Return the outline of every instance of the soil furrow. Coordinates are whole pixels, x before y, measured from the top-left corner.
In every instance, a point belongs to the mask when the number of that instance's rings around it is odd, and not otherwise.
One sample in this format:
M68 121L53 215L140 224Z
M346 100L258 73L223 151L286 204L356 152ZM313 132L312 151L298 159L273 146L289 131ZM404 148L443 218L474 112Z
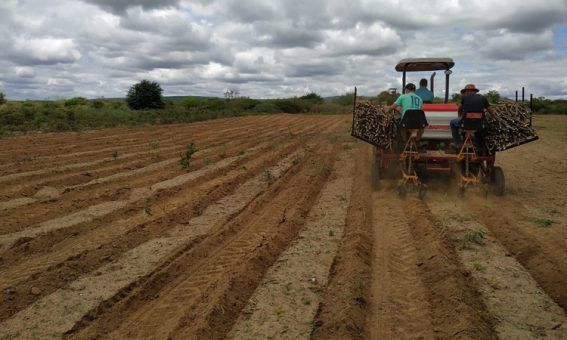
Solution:
M190 140L195 140L199 137L198 142L208 144L212 146L224 143L233 139L237 139L249 133L249 128L262 128L264 125L254 124L253 126L232 128L229 130L236 130L232 133L228 133L221 131L203 132L207 135L192 136L186 140L176 142L174 146L165 147L160 148L158 143L154 148L151 144L151 140L144 144L142 151L132 152L137 150L130 148L128 153L119 155L115 160L110 151L101 157L97 155L87 158L76 158L73 165L66 162L61 166L51 163L47 169L44 167L40 169L31 171L17 173L0 177L0 182L10 181L10 186L13 186L21 182L25 185L30 185L30 180L36 179L40 181L46 181L46 176L52 180L62 177L60 173L70 170L81 169L81 173L90 168L109 163L123 165L123 162L139 156L157 155L163 151L174 150L180 151ZM16 179L25 178L25 180L16 181ZM263 123L269 126L270 122ZM19 188L18 187L11 192Z
M300 163L300 167L294 168L280 180L271 185L269 190L263 194L234 219L198 245L193 248L165 270L164 275L170 277L169 283L162 282L159 275L130 299L121 305L135 311L125 319L119 308L105 314L103 325L107 325L107 317L117 326L122 325L112 336L129 333L133 336L142 337L146 334L176 335L180 338L215 338L228 331L235 315L243 308L248 296L252 294L263 273L296 235L326 175L320 168L318 160L327 158L330 150L323 150L310 151L308 159ZM160 298L148 304L144 303L140 309L134 309L134 304L138 304L159 291ZM145 320L142 324L147 326L132 329L127 327L132 321L137 324L136 319ZM184 305L177 304L180 294L188 299ZM96 332L107 332L116 326L112 326ZM193 295L197 290L205 293ZM214 330L205 325L215 325ZM93 330L102 324L97 322ZM163 321L156 322L156 317ZM168 313L162 312L165 307Z
M499 338L518 339L536 339L540 338L559 339L567 339L567 317L564 311L549 297L520 263L516 261L484 225L467 212L468 201L452 197L444 197L436 193L430 193L427 200L428 206L449 233L457 246L457 251L460 261L473 278L490 313L497 320L496 329ZM476 235L480 238L475 239L470 235Z
M170 256L175 253L175 249L185 244L191 244L192 240L206 233L214 226L219 224L246 206L246 202L251 200L269 184L261 173L241 185L235 193L222 199L205 209L201 215L191 219L187 225L179 225L161 237L147 241L127 252L117 261L101 267L94 273L85 275L69 285L38 301L8 321L9 329L24 332L30 325L25 325L25 321L36 309L49 310L33 328L43 336L52 336L59 338L68 331L91 310L96 308L101 301L109 299L125 288L130 289L138 279L147 275ZM275 179L287 171L293 164L293 160L301 154L290 155L271 170Z
M370 339L432 338L434 334L431 327L432 323L426 289L420 275L418 254L411 233L411 229L404 217L405 213L396 198L385 192L374 194L374 231L375 235L374 244L374 259L372 279L371 316L367 322L371 326L368 333Z
M323 189L320 196L307 217L307 222L296 241L283 253L265 275L260 285L248 302L229 335L229 338L240 339L256 338L261 339L271 338L310 339L315 315L321 299L320 293L327 284L330 267L335 257L339 242L343 235L346 213L351 198L354 165L352 154L344 151L338 155L339 159L336 163L330 180Z
M237 167L218 180L212 180L194 188L188 187L180 191L176 190L173 198L160 202L157 198L156 205L161 209L156 209L150 219L142 210L131 217L104 225L93 230L84 227L82 232L77 231L78 237L66 239L62 236L65 241L56 247L44 257L40 255L31 258L32 262L27 262L13 268L6 272L6 279L13 275L23 278L31 274L30 270L40 270L52 266L37 277L32 276L27 282L18 284L16 293L23 296L15 300L16 304L7 302L5 312L0 315L8 315L39 298L29 294L29 289L35 286L40 286L48 282L49 286L45 293L56 289L83 272L92 270L92 264L101 264L121 253L153 237L158 237L167 229L173 227L172 223L178 224L199 213L210 201L227 194L233 187L247 178L252 174L277 161L279 157L285 157L302 143L296 142L296 146L284 147L277 152L255 157L244 167ZM35 248L46 249L44 243L54 244L54 241L38 239L36 244L30 242ZM21 252L15 252L12 257L16 259L21 256ZM17 278L13 277L5 282L17 282ZM76 263L87 263L89 266L77 266ZM159 193L163 197L171 196L166 193ZM92 253L83 253L88 249L93 249ZM59 262L67 258L64 263Z
M38 223L38 219L54 218L58 211L65 211L69 209L87 208L89 204L111 200L116 196L126 199L125 194L131 190L130 188L137 186L150 185L156 180L154 175L159 175L161 179L166 179L177 175L183 171L179 166L171 167L158 171L154 169L147 172L143 168L113 175L122 178L128 178L128 181L121 180L121 187L117 189L113 181L106 181L101 179L102 183L97 183L95 179L91 183L95 188L79 188L79 191L73 190L69 193L65 193L59 198L52 200L38 202L30 207L25 207L19 210L21 214L16 211L12 212L5 221L5 224L1 232L5 233L11 230L17 230L31 224ZM277 133L277 128L273 133L268 131L266 135L260 135L259 139L253 138L245 140L241 143L232 143L222 147L222 156L226 157L238 155L255 150L261 140L271 139L270 143L276 143L292 137ZM215 148L202 150L196 158L192 160L192 169L198 169L206 164L204 160L216 155ZM330 124L322 124L318 126L309 126L298 129L299 137L306 132ZM179 158L164 161L165 162L179 162ZM30 215L27 210L33 207L33 211ZM141 175L135 176L139 171ZM30 203L34 202L24 201Z
M328 284L323 293L322 301L317 312L312 335L312 339L348 339L363 338L366 327L366 318L368 311L368 288L371 282L371 272L373 229L372 223L373 217L369 165L369 155L366 147L358 147L355 168L356 175L354 179L351 201L347 211L347 215L343 237L340 242L337 255L332 265Z

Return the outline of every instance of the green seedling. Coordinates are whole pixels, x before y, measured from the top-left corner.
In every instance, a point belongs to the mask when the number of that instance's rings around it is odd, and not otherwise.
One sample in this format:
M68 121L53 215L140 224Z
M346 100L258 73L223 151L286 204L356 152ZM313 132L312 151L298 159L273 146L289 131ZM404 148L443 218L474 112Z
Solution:
M301 158L300 157L296 155L292 160L292 163L294 166L299 164L301 160Z
M529 220L534 223L541 227L549 227L556 222L548 218L532 217L530 217Z
M194 153L198 151L198 149L194 141L191 141L191 142L187 147L185 154L181 155L180 159L180 163L183 169L187 169L189 168L191 159Z
M328 176L329 175L331 174L333 169L331 165L327 164L324 160L321 160L319 163L319 167L321 172Z
M356 279L354 287L354 298L357 303L361 304L365 302L364 295L364 284L360 279Z
M160 144L159 140L151 140L149 143L150 148L153 150L155 150L159 148L159 144Z
M484 266L478 262L474 261L476 262L473 262L473 267L474 267L476 271L484 272L485 270Z
M454 214L450 216L451 218L452 219L462 223L463 222L468 221L472 221L472 216L468 214Z
M207 166L211 164L212 164L212 163L211 159L207 157L207 158L204 159L203 162L204 165Z
M114 150L112 154L113 159L116 160L118 156L118 151L116 150Z
M459 242L460 249L470 249L472 244L474 243L479 245L483 245L486 232L482 230L476 230L468 233L464 235L464 236Z
M241 156L245 154L246 152L247 151L243 149L239 151L239 155Z
M267 181L269 181L273 180L274 177L273 174L270 169L265 169L263 172L264 179Z

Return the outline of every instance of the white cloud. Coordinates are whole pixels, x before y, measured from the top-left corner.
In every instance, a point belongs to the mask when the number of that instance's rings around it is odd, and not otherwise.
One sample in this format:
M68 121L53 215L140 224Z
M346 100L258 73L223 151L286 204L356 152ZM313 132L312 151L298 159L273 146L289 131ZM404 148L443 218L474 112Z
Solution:
M567 56L556 35L567 30L567 4L562 0L549 0L543 4L538 0L524 0L519 3L513 0L489 1L436 0L411 3L410 12L406 3L399 0L285 0L264 1L256 0L118 0L60 0L56 2L7 0L0 2L0 90L10 98L50 98L80 95L114 97L123 96L133 83L145 78L156 80L162 84L165 95L223 95L223 89L236 88L244 95L255 97L279 97L301 95L308 89L326 96L341 94L357 85L362 94L375 94L389 87L401 85L400 76L393 68L398 60L408 57L453 57L456 63L450 92L457 92L464 83L474 82L484 90L496 89L508 96L523 85L537 96L567 97ZM412 80L425 75L410 75Z
M75 45L72 39L44 38L27 38L19 37L14 40L13 49L14 53L29 62L34 62L42 64L67 63L77 62L81 58L81 54Z

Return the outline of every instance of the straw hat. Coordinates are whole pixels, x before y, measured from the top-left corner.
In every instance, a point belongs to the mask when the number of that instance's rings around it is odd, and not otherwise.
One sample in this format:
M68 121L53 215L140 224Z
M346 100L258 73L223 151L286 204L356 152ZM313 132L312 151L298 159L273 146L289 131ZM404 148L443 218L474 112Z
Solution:
M479 91L474 84L468 84L460 91L462 95L463 94L467 91L470 91L479 92Z

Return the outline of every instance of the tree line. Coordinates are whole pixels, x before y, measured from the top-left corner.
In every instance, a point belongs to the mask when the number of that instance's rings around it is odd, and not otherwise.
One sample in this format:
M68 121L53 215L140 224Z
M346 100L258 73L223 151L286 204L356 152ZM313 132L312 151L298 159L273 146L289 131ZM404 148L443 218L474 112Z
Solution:
M316 93L312 92L299 97L276 99L254 99L243 96L236 90L228 90L224 92L224 98L214 97L208 98L189 96L176 100L164 98L161 86L156 82L142 80L131 87L128 91L125 99L88 99L81 97L51 101L8 101L4 94L0 91L0 137L4 135L29 131L78 131L87 129L126 126L183 123L226 117L246 115L283 113L326 114L347 114L352 113L353 93L325 99ZM567 100L550 100L543 97L533 99L533 112L544 114L567 114ZM388 105L394 102L399 94L393 94L387 91L382 91L375 96L359 98L363 100L368 100L377 105ZM490 102L494 103L501 98L499 93L493 90L484 94ZM456 93L451 96L451 101L460 103L461 93ZM442 103L444 99L436 97L434 102Z

